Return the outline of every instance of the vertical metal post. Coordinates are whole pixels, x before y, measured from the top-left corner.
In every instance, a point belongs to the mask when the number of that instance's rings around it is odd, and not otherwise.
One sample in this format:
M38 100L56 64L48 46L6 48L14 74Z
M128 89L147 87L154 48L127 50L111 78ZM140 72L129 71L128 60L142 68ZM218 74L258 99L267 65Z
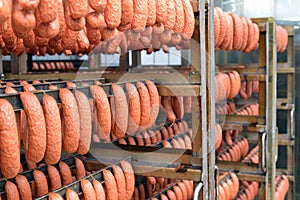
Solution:
M11 53L11 73L14 74L27 73L27 61L26 63L27 56L25 52L20 56L15 55L17 54Z
M266 41L266 57L267 85L267 113L266 117L267 125L267 167L266 178L267 194L266 199L274 199L275 187L276 163L275 164L276 152L276 110L277 88L277 61L276 38L276 25L274 19L270 18L266 24L266 31L267 29L266 36L267 40Z
M206 48L207 56L206 60L207 64L207 86L208 84L207 91L207 116L208 120L207 129L208 130L207 135L208 155L207 153L208 163L208 190L209 188L208 195L209 195L208 199L214 199L215 195L214 193L215 189L215 144L216 140L215 135L215 93L214 89L215 83L214 84L215 72L215 61L214 28L214 0L208 0L208 17L206 21L206 28L207 32L206 37Z

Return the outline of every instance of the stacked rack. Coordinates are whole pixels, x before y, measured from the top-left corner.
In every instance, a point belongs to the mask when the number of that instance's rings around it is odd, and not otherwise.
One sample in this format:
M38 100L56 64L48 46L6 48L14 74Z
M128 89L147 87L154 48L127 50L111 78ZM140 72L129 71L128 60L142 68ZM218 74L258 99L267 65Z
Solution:
M255 67L245 67L247 68L233 67L219 68L220 71L230 71L235 70L239 72L242 81L259 81L259 91L257 96L254 96L246 101L236 98L237 105L245 105L253 103L258 103L259 107L259 114L256 116L230 114L225 116L220 114L217 118L224 123L223 130L231 130L242 131L242 136L248 138L255 136L256 140L249 140L250 145L250 149L254 146L250 143L257 145L258 150L250 154L250 158L257 154L259 159L253 158L250 163L244 162L237 162L217 161L217 165L221 171L235 171L241 181L260 182L260 188L258 191L258 199L274 199L275 183L275 178L276 172L275 168L276 148L276 74L276 57L275 30L276 28L274 19L270 18L260 18L258 19L251 19L259 26L260 34L259 48L258 51L259 56L258 65Z
M285 173L288 177L290 181L290 188L288 195L288 199L293 199L294 197L295 165L295 151L294 153L295 135L294 131L295 129L294 117L295 105L295 69L294 46L294 35L295 31L293 26L282 26L287 30L288 34L288 46L285 52L278 55L282 60L279 61L277 70L278 76L278 81L277 110L277 114L278 140L279 150L280 154L278 154L278 165L277 172L281 174L281 173Z

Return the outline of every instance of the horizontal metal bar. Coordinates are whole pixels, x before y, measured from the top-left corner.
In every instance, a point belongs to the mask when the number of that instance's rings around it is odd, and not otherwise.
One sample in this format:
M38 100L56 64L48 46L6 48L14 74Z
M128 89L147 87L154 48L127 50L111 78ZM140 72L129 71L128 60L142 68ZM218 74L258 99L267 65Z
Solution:
M218 115L217 118L217 120L224 121L224 120L228 123L234 123L238 122L243 123L250 123L255 124L259 122L262 124L265 124L265 117L259 116L251 116L235 115Z
M246 173L263 173L261 167L260 169L258 164L251 163L239 162L235 162L221 161L217 160L216 163L217 166L219 167L220 171L228 171L232 170L241 172Z

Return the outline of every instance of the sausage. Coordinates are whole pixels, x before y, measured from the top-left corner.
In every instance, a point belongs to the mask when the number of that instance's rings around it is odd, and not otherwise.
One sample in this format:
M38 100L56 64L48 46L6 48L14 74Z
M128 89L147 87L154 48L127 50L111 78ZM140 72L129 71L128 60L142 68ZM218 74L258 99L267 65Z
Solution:
M48 193L48 186L47 179L43 172L39 170L34 170L33 175L36 189L36 193L37 197L43 196L44 195Z
M184 112L187 113L191 113L192 111L192 97L190 96L184 96L183 98Z
M88 0L89 6L94 10L97 12L99 12L103 13L105 9L107 4L107 0Z
M186 186L187 192L187 199L192 199L193 195L193 187L191 187L191 183L190 185L189 181L185 180L183 180L184 185Z
M237 71L233 71L229 73L228 74L230 81L231 88L230 93L228 97L228 99L232 99L233 98L237 95L239 91L241 86L241 82L239 73Z
M124 26L130 24L131 24L134 12L133 7L133 0L121 0L122 9L121 20L121 25Z
M122 11L121 0L107 0L106 8L104 12L104 17L106 21L108 28L113 29L117 28L120 25L121 21Z
M127 83L125 84L128 96L128 105L129 110L128 121L128 126L127 133L129 134L133 134L138 130L140 122L141 112L140 98L137 89L134 85L135 84Z
M15 184L9 181L7 181L5 185L5 189L6 199L9 200L17 200L21 199L19 197L19 193L17 188Z
M32 198L31 193L31 189L28 181L26 177L22 175L21 176L20 174L16 176L15 181L20 195L20 199L23 200L31 200Z
M59 168L62 180L63 185L67 185L73 182L72 178L72 174L70 169L68 165L64 162L60 161L59 164Z
M2 35L2 38L5 44L5 49L9 50L7 51L11 51L15 50L17 43L17 37L15 35L11 26L11 21L10 19L5 23L7 23L7 27L4 31Z
M13 0L13 5L11 21L12 25L13 28L16 33L21 34L32 31L35 28L36 18L33 11L25 11L23 10L18 2L18 0Z
M146 26L147 22L148 10L148 1L146 0L133 0L133 9L134 13L133 18L131 23L131 27L134 31L138 32L142 32Z
M216 6L214 9L214 37L215 49L218 48L218 44L220 43L220 31L222 25L223 27L223 23L221 26L220 17L218 11L216 10Z
M135 200L139 200L139 191L137 187L135 189L134 187L134 192L132 198L131 199Z
M0 11L0 26L4 23L11 17L12 7L12 0L1 0L0 3L1 4Z
M50 191L53 191L62 187L61 178L59 172L54 166L50 165L48 165L47 168L48 174L50 181Z
M60 113L57 104L56 100L52 97L46 94L43 97L43 107L46 124L46 131L47 135L46 142L46 150L44 159L47 164L55 164L60 160L61 154L61 146L62 142L61 133L61 124Z
M125 178L124 174L122 170L119 166L113 165L112 167L114 178L115 176L116 185L117 183L118 199L120 200L126 196L126 189Z
M49 200L63 200L63 198L57 193L49 193Z
M252 94L253 82L254 81L247 81L246 86L246 93L248 98L250 98Z
M171 190L167 190L167 195L169 200L177 200L176 194Z
M106 199L109 200L117 200L118 198L118 193L116 189L117 188L117 184L113 175L109 170L103 170L103 175L104 181L106 192Z
M123 90L120 86L116 84L112 84L112 89L114 98L114 102L115 114L113 117L115 121L114 129L113 130L113 134L118 138L123 138L127 130L128 122L128 118L122 116L128 116L128 106L125 94Z
M247 47L248 39L249 30L248 29L247 19L243 17L241 17L241 19L243 26L243 37L242 44L241 46L238 50L242 51Z
M44 117L43 110L37 97L33 94L29 92L22 92L21 91L20 96L26 116L27 120L28 128L28 135L26 135L25 139L25 143L24 145L26 157L29 160L33 162L38 162L42 160L44 156L46 148L46 125Z
M173 0L168 0L167 2L166 0L167 12L166 18L165 20L163 24L164 24L165 30L173 30L174 28L175 23L176 19L176 14L175 1Z
M246 87L246 81L243 81L241 84L240 90L239 93L241 97L241 98L246 99L248 99L248 97L245 90L244 91L244 87Z
M147 131L144 131L141 133L144 140L144 145L147 146L151 146L152 142L151 144L151 140L149 136Z
M160 199L163 200L169 200L167 196L164 194L160 194Z
M184 113L184 109L183 98L182 96L174 96L176 97L171 97L171 101L172 107L176 116L176 119L180 119L183 118Z
M64 12L65 22L68 28L73 31L79 31L83 29L85 27L86 23L84 16L77 18L73 18L72 15L70 4L66 1L65 0L64 8Z
M242 45L243 39L243 23L240 17L233 13L230 14L230 15L233 21L233 38L233 49L236 50L240 49Z
M224 12L223 14L225 15L226 22L227 26L226 33L223 41L221 45L220 46L221 49L228 50L232 50L233 38L233 31L234 33L233 26L233 21L229 14L228 14Z
M126 194L125 199L131 199L134 189L135 182L134 173L134 172L131 165L126 161L122 160L121 162L120 160L121 167L123 171L125 177L126 187Z
M105 21L104 15L102 13L96 12L91 12L89 13L85 16L87 25L90 28L96 29L99 28L101 30L107 26L107 25Z
M111 112L109 102L105 92L100 86L91 85L90 88L90 90L92 94L95 101L97 114L97 118L99 123L99 128L100 128L98 136L101 139L108 139L110 135L111 125Z
M95 192L96 196L96 200L105 200L105 192L101 183L95 179L93 179L93 185Z
M246 20L248 28L248 36L246 48L243 50L245 53L249 53L250 52L253 45L252 43L254 43L255 32L253 24L251 20L252 19L246 18Z
M18 174L20 162L20 152L19 139L18 130L16 122L16 118L13 107L12 106L8 101L4 99L0 99L0 119L2 123L0 123L0 152L1 150L0 159L1 164L0 166L2 175L6 178L12 178L16 176Z
M59 91L59 96L62 103L63 116L63 122L64 126L63 133L63 149L68 153L73 153L77 151L79 143L80 133L80 126L79 122L80 122L78 110L78 108L75 97L74 96L70 90L65 88L61 88Z
M157 88L153 82L149 80L146 80L145 82L149 93L150 99L151 110L150 111L151 124L153 125L155 122L157 118L159 111L159 94Z
M75 157L76 173L76 179L79 180L85 177L86 175L85 167L84 166L83 162L79 159Z
M139 131L141 132L145 130L150 126L151 126L151 102L149 93L147 88L143 83L138 81L137 84L138 92L140 97L141 111L140 126L138 130Z
M174 0L175 4L175 14L176 18L175 20L174 31L177 33L181 33L183 30L185 22L184 14L183 3L181 0Z
M82 179L80 183L82 191L83 191L84 199L87 200L96 200L96 194L94 189L90 181L89 181L85 179Z
M151 130L148 130L148 135L150 136L151 144L156 144L158 142L157 139L155 132Z
M184 14L185 24L182 32L182 36L187 39L191 38L194 32L194 27L195 21L193 9L189 0L182 0L182 2L184 10Z
M153 26L155 24L156 20L156 1L154 0L147 0L148 8L148 16L146 26L149 27Z
M41 15L39 20L40 20L45 23L49 23L54 21L57 17L58 18L58 0L50 1L52 0L40 0L40 2L37 8L37 11L44 14Z
M163 23L165 21L167 10L166 0L155 0L156 2L156 23Z
M145 185L141 184L138 186L139 192L139 200L145 200L146 199L145 195L146 195L144 186Z
M168 96L163 96L161 99L161 103L165 110L167 117L168 121L169 121L173 123L175 122L176 118L176 116L173 109L171 102L172 102L172 98Z
M82 155L83 155L89 152L91 142L92 128L91 110L90 108L89 101L86 95L82 92L78 90L75 91L75 96L78 107L80 122L80 136L78 148L76 152Z
M66 190L66 200L79 200L79 198L77 194L77 193L72 190L68 188Z

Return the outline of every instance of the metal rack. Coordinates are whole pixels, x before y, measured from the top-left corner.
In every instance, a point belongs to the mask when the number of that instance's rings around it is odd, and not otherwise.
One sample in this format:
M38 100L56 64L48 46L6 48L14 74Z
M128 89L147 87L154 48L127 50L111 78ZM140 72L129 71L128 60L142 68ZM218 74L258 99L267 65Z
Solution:
M217 161L217 164L221 171L229 171L233 170L237 172L239 179L243 180L260 182L259 199L274 199L276 167L275 168L276 152L276 80L277 75L276 58L276 48L275 35L276 26L273 18L257 18L251 20L259 25L260 33L260 37L258 55L258 66L253 68L236 69L241 75L241 80L255 81L259 81L259 93L257 102L259 103L259 116L249 116L227 115L223 129L228 130L238 130L247 131L247 137L256 136L256 144L258 141L259 147L259 163L257 164L230 162ZM226 116L218 116L218 119L222 120ZM228 68L224 69L220 68L220 70L228 70Z
M295 121L294 117L295 103L295 69L294 46L294 26L283 26L288 32L288 43L287 50L279 56L286 58L284 62L279 61L278 66L278 84L277 113L277 124L279 132L278 137L278 144L281 151L281 155L285 155L282 157L278 154L278 162L286 162L285 167L277 168L277 173L285 173L288 177L290 181L290 189L288 193L288 199L293 199L294 197L295 167L294 163L295 159L294 144L295 146L295 127L294 129Z

